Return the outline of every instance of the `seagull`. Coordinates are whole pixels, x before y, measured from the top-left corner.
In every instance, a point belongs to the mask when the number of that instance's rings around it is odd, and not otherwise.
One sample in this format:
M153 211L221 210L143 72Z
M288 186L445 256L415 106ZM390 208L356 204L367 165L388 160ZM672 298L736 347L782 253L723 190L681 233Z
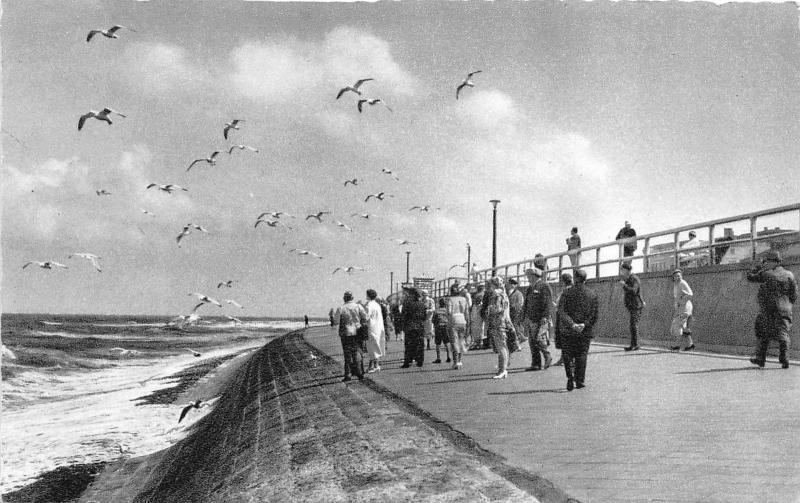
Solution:
M189 226L184 226L183 230L182 231L176 238L177 243L179 244L182 239L186 236L188 236L191 232L191 231Z
M72 258L73 256L83 258L91 261L93 265L98 272L102 272L101 268L98 262L99 256L89 253L73 253L68 256L68 258Z
M385 104L381 99L377 98L372 98L374 99L362 99L358 100L357 106L360 114L362 111L362 106L365 102L369 105L375 105L379 103L383 104L391 113L392 109Z
M385 174L391 175L394 179L399 181L399 177L397 177L397 175L392 172L394 171L384 168L382 168L382 173Z
M104 189L100 189L95 191L98 197L99 196L103 196L104 195L109 196L112 194Z
M225 315L225 317L232 321L236 324L242 324L245 323L241 320L235 317L229 315Z
M199 352L191 349L189 348L183 348L187 351L193 354L193 356L198 357L199 357L203 354Z
M364 219L368 219L373 215L371 215L367 213L359 214L361 213L355 213L350 215L353 217L357 216Z
M341 89L338 93L336 97L337 101L345 92L351 91L361 96L361 93L359 89L361 85L368 81L375 80L372 78L367 78L365 79L361 79L356 82L353 86L347 86Z
M457 87L456 96L458 100L460 91L465 87L474 87L474 83L470 80L472 76L478 73L482 73L482 70L478 70L469 73L462 83Z
M171 184L162 185L154 183L150 183L147 187L148 190L152 187L156 187L160 190L164 191L171 194L173 191L177 190L188 191L188 189L182 187L177 185Z
M359 267L351 266L347 266L345 267L339 267L335 268L332 274L334 274L338 271L343 271L349 274L350 274L355 270L359 270L363 271L364 269Z
M396 238L392 238L393 241L395 241L400 245L418 244L419 243L411 241L404 239Z
M408 210L411 211L412 211L416 209L420 210L420 212L425 211L423 212L427 212L431 209L431 205L426 205L422 206L414 206ZM437 210L441 208L433 208Z
M228 133L230 129L238 130L240 129L238 125L240 122L244 122L244 120L236 119L234 119L234 120L230 122L226 122L223 134L224 134L224 137L227 141L228 137Z
M215 161L216 156L221 152L218 151L214 151L211 155L210 157L206 158L197 159L192 162L187 169L188 172L196 162L205 162L212 166L216 165L216 159Z
M371 194L366 197L364 201L365 202L369 201L370 198L375 198L382 201L385 197L395 197L390 195L386 195L385 192L380 192L376 194Z
M232 145L227 153L232 154L233 150L238 148L238 149L242 150L247 149L255 153L258 153L259 151L258 149L245 145Z
M209 233L209 231L204 228L200 225L190 223L186 225L188 226L186 227L191 227L197 230L205 233Z
M115 33L119 30L123 28L135 31L122 25L115 25L110 28L106 30L94 29L90 30L88 34L86 39L87 43L97 34L101 34L108 38L119 38L119 36Z
M260 214L257 218L257 220L262 220L265 216L269 216L276 220L278 219L283 215L287 216L291 218L295 218L295 217L287 213L279 211L275 212L265 212Z
M188 405L183 408L178 421L180 423L189 411L193 408L199 409L202 402L199 398L198 400L197 400L193 403Z
M468 262L466 262L462 264L457 264L453 265L448 268L448 272L453 269L456 268L466 268L468 264Z
M226 280L228 281L218 283L217 288L221 288L223 286L230 288L234 285L232 284L238 280Z
M348 184L348 183L354 185L358 185L358 180L357 178L353 178L355 179L345 181L344 184L345 188Z
M145 209L140 209L142 213L149 215L153 217L157 216L156 215L149 211Z
M301 249L292 249L288 251L291 252L297 251L298 255L306 255L313 256L320 259L324 258L322 257L317 254L316 253Z
M317 219L321 224L322 221L321 216L327 214L331 214L331 212L323 211L321 211L315 214L311 214L307 215L306 220L311 219L309 218L313 218Z
M342 222L338 221L336 221L336 225L342 228L347 231L352 232L352 229L348 226Z
M54 267L58 267L68 269L66 265L56 262L52 261L38 262L40 261L29 261L22 266L22 269L24 269L30 265L35 264L44 269L52 270Z
M235 301L231 299L224 299L224 300L227 304L231 304L241 309L245 309L244 308L242 305Z
M199 307L204 304L209 303L216 305L221 308L222 304L218 301L203 294L194 292L187 295L193 295L197 297L201 301L193 310L195 310Z
M95 118L98 120L105 121L111 126L112 122L108 117L109 114L113 113L118 115L122 117L128 117L109 108L105 108L99 112L91 110L83 115L79 118L78 127L79 132L83 127L86 119L91 118Z

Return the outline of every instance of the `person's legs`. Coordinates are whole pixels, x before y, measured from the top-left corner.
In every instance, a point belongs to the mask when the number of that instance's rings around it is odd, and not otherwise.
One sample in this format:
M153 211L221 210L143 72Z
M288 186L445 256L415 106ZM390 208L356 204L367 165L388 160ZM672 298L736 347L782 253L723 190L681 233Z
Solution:
M562 347L562 357L564 365L565 372L567 379L567 390L571 392L574 388L575 370L575 360L574 355L567 347Z
M411 332L407 329L404 333L404 360L403 367L408 367L416 355L416 347L411 336Z
M576 388L583 388L585 384L586 366L587 365L588 353L582 352L575 357L575 384Z
M779 360L783 368L789 368L788 351L790 340L791 323L787 318L783 318L776 320L777 326L777 336L779 347Z
M634 309L629 311L630 317L630 329L631 339L630 348L638 348L638 329L639 321L641 313L641 309Z
M673 350L679 350L681 346L683 338L683 329L685 325L685 316L681 313L677 313L673 315L670 327L670 334L674 341L674 345L670 348Z
M541 356L539 350L539 345L537 337L538 331L538 324L528 321L525 322L525 329L531 353L531 364L530 369L537 369L541 368Z
M343 352L344 364L344 380L350 380L351 368L351 355L349 352L349 347L347 342L347 338L341 337L340 339L342 347Z

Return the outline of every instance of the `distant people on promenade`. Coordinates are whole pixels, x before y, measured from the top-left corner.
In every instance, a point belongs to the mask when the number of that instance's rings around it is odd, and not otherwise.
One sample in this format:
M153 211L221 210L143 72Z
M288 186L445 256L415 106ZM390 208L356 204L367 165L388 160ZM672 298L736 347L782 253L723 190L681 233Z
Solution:
M797 299L797 287L795 279L792 273L782 267L782 257L778 251L769 250L763 256L761 263L749 271L746 276L748 281L760 284L757 297L759 306L759 312L755 321L755 333L758 340L757 352L755 357L749 361L754 364L764 368L768 348L771 340L777 340L779 348L779 360L785 370L789 368L789 362L787 352L790 342L790 333L792 325L792 314L793 306Z
M304 315L304 319L305 327L307 328L309 325L309 319L307 315Z
M551 365L552 359L548 350L549 342L549 328L551 320L552 291L549 285L544 279L544 271L536 266L525 271L530 286L526 292L523 308L524 314L524 332L529 344L531 355L531 364L527 371L536 371L546 369Z
M588 353L593 335L592 330L598 319L598 300L595 294L585 287L586 272L578 268L575 272L575 285L563 292L558 318L563 327L562 352L567 380L567 390L571 391L575 388L579 389L585 387L585 382Z
M426 307L426 316L424 332L424 336L427 350L431 350L431 340L433 337L433 321L432 323L433 314L436 308L434 300L430 296L428 290L422 288L420 291Z
M469 314L468 299L462 295L463 289L456 283L450 288L450 295L447 301L447 310L453 355L453 369L460 369L462 366L462 357L467 348L466 344L467 332L467 318Z
M371 288L366 291L367 303L367 319L368 335L366 343L367 354L369 358L369 363L367 372L370 373L381 370L380 363L380 358L385 355L386 334L383 314L383 310L377 300L377 292Z
M367 314L361 305L356 303L351 292L347 291L343 295L344 304L338 309L334 317L339 328L338 331L340 337L343 350L344 362L344 382L351 381L351 375L355 375L360 380L364 378L363 360L361 342L357 336L358 329L362 326L367 324Z
M509 318L508 313L509 304L507 295L503 286L503 280L496 276L491 278L490 283L490 288L485 295L486 303L485 318L487 330L487 335L493 342L494 350L498 355L498 372L492 379L505 379L507 376L507 365L509 353L506 338L506 322Z
M485 324L481 313L484 303L484 297L486 294L484 283L478 283L475 292L472 296L472 304L470 312L470 345L469 349L475 350L484 348Z
M402 325L404 332L404 362L401 368L409 368L412 361L416 361L417 366L422 367L424 362L425 340L425 326L427 318L427 305L420 290L414 287L404 287L404 298L401 315Z
M573 286L573 279L571 273L561 273L560 282L562 286L561 292L555 302L556 306L555 323L554 344L556 349L562 350L562 354L552 366L558 366L563 365L563 349L562 345L563 335L565 331L563 324L558 315L559 311L562 309L563 295L564 292Z
M623 229L622 227L614 239L622 242L623 254L624 257L633 256L638 246L636 238L636 231L631 226L630 221L625 221Z
M638 327L642 312L645 305L641 293L641 283L638 277L632 273L632 267L630 262L623 262L620 268L621 280L617 281L622 287L624 291L624 304L629 313L630 344L624 351L633 351L641 349L638 342Z
M335 326L335 322L334 317L335 312L334 308L331 308L329 312L329 319L331 327Z
M403 335L402 316L401 309L402 311L402 295L398 293L398 295L394 298L390 304L390 312L395 335L395 341L399 341Z
M566 240L567 247L568 253L569 258L573 267L577 267L580 265L580 261L581 253L577 250L581 248L581 239L578 233L578 228L574 226L571 230L571 235Z
M716 245L713 251L714 264L720 264L723 258L727 252L730 248L730 245ZM732 228L724 228L724 236L714 239L715 243L722 243L729 242L734 240L734 234Z
M523 326L524 318L524 307L525 299L524 294L518 289L518 281L514 278L512 278L507 281L507 293L509 300L509 310L510 318L519 337L520 338L524 339L524 330Z
M693 306L692 300L693 296L692 290L688 283L682 276L682 270L676 269L673 273L672 277L673 285L673 316L670 331L676 341L676 345L671 347L671 350L676 351L681 349L682 340L686 338L686 345L683 351L690 351L696 347L692 341L691 332L687 330L687 325L688 319L692 316Z
M442 363L440 350L443 343L446 351L446 362L451 363L450 351L451 347L451 339L449 318L449 314L447 308L447 299L443 297L438 300L438 306L433 315L434 337L436 355L436 359L432 363L437 364Z
M679 263L680 267L695 267L702 264L700 264L701 257L705 256L701 250L692 249L701 245L700 240L699 240L695 231L690 231L688 234L689 240L684 243L680 246L680 250L689 250L684 252L679 252Z

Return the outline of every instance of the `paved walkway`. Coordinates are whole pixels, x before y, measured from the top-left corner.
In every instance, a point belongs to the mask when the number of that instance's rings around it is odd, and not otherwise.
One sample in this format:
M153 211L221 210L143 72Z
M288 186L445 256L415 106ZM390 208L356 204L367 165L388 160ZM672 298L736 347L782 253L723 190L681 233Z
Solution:
M479 445L506 458L509 464L540 475L582 502L800 502L800 370L796 365L785 371L774 361L761 370L742 358L708 354L649 350L627 353L619 346L593 344L589 359L585 389L566 392L563 366L540 372L523 372L531 357L527 349L513 356L508 380L491 380L497 357L489 351L476 351L465 354L463 370L455 371L446 364L431 364L435 351L427 351L423 368L400 369L403 342L390 341L383 371L369 375L375 383L408 400L476 441ZM328 326L307 330L306 341L341 361L339 337Z

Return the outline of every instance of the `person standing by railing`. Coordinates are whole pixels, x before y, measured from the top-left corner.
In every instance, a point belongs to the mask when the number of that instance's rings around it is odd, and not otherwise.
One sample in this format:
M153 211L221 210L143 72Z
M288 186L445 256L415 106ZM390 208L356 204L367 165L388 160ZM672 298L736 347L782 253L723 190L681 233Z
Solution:
M754 364L764 368L769 343L773 339L777 339L779 346L779 360L785 370L789 368L789 362L787 353L790 340L793 304L797 301L797 286L793 274L782 267L780 253L770 249L764 254L761 264L748 272L746 277L748 281L761 284L758 293L758 301L760 310L755 322L755 330L759 343L756 356L749 361Z
M637 233L631 226L630 221L625 221L623 229L622 227L614 239L618 241L622 241L623 253L623 257L633 256L638 246L636 239Z
M629 312L630 318L629 324L630 332L630 346L625 348L626 351L632 351L639 350L638 339L638 327L642 311L644 307L644 302L641 295L641 285L640 281L636 275L632 273L632 265L627 261L620 266L620 273L622 278L618 283L624 288L624 303L626 308Z
M568 254L571 264L573 268L578 267L580 264L581 253L577 250L581 248L581 239L578 233L578 228L574 226L571 230L571 234L569 238L566 239Z
M681 343L683 338L687 339L687 344L683 351L690 351L695 348L690 331L687 331L687 320L692 316L693 306L692 302L693 294L692 290L688 283L682 276L682 270L676 269L673 273L673 283L674 313L671 325L670 331L676 341L677 345L671 347L670 350L677 351L681 349Z

